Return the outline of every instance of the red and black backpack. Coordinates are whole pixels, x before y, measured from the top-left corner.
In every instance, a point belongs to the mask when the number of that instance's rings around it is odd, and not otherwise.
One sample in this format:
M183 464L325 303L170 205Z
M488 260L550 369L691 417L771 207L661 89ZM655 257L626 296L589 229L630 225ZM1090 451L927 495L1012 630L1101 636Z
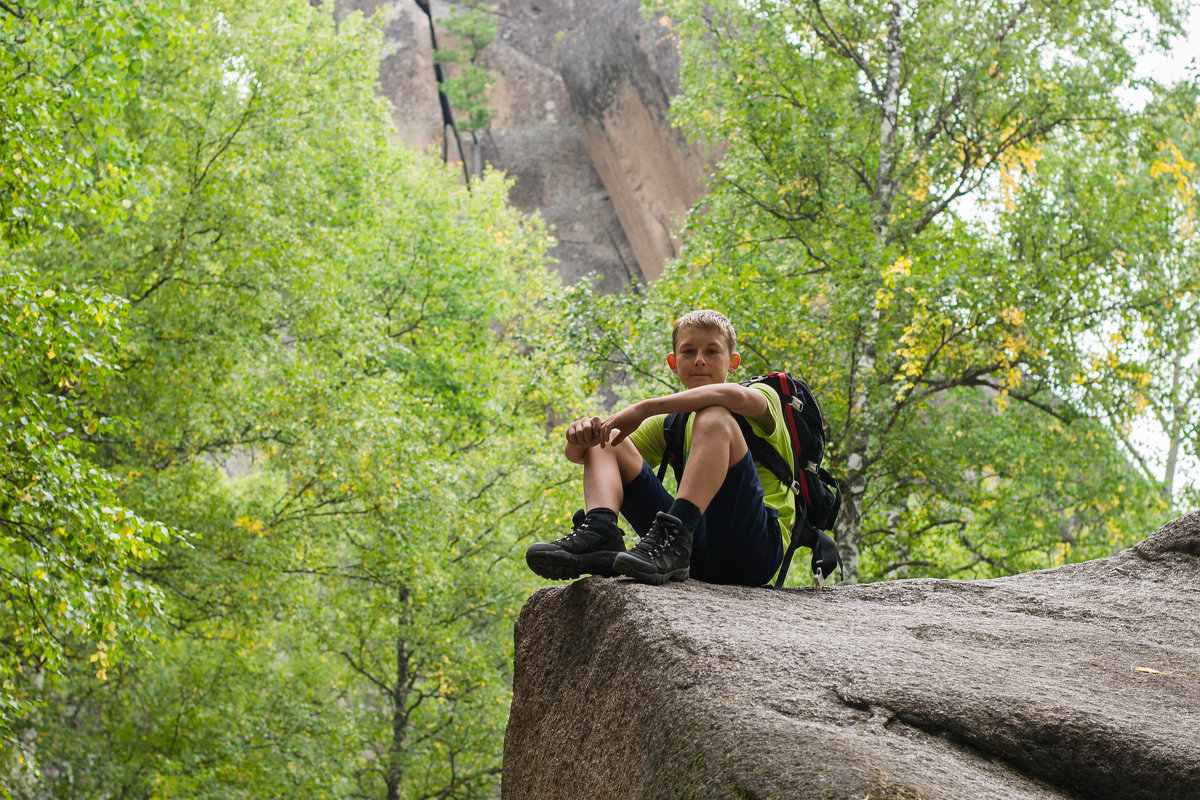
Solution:
M785 372L774 372L741 382L744 387L760 383L770 386L779 397L793 452L793 463L789 464L767 441L753 433L745 418L735 415L753 458L793 490L796 497L796 521L792 531L790 545L784 556L775 584L776 589L782 586L795 551L800 545L811 548L814 578L819 585L842 565L834 539L826 532L833 529L841 504L841 496L836 480L821 465L825 444L824 421L816 400L807 384ZM669 463L678 481L682 474L682 460L687 413L668 414L664 424L666 447L657 474L661 482Z

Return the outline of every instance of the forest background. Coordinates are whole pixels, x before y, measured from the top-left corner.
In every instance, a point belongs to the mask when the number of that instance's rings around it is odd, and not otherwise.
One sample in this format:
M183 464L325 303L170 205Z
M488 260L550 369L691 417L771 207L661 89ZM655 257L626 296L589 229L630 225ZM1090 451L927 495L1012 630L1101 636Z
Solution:
M162 0L0 0L0 436L0 774L4 796L22 798L495 797L510 690L513 618L537 583L519 558L528 543L561 536L578 501L578 473L557 456L565 420L673 386L664 364L670 319L693 306L721 307L736 321L749 373L784 367L810 380L823 403L831 439L827 460L847 499L837 532L851 582L921 576L980 579L1111 554L1197 503L1197 485L1178 478L1181 461L1196 458L1200 387L1196 239L1197 83L1134 79L1139 44L1177 32L1182 8L1168 3L654 1L645 10L672 30L684 60L677 124L725 153L683 234L685 253L656 283L613 295L559 283L547 258L552 232L508 207L506 178L490 171L465 181L461 168L396 145L387 107L375 93L381 36L376 23L293 0L181 3ZM456 22L466 47L446 89L468 128L486 126L486 7Z

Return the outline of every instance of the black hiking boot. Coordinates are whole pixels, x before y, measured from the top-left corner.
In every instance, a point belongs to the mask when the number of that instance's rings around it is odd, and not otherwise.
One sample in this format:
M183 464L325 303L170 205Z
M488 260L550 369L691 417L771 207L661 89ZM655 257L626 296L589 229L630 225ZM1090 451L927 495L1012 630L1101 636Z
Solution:
M552 543L536 543L530 546L526 553L527 564L534 573L544 578L557 580L574 579L586 574L614 577L613 562L617 555L625 552L623 534L616 525L593 519L588 519L581 508L573 517L573 532Z
M631 577L640 582L656 585L661 585L669 580L684 581L689 578L692 537L692 532L683 526L679 519L664 512L658 512L655 521L643 539L628 552L619 554L614 560L613 567L617 573Z

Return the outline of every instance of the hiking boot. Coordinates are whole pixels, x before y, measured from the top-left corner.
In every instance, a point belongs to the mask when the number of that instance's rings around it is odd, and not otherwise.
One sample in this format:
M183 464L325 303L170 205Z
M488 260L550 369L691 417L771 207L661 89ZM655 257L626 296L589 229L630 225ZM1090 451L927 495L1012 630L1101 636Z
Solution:
M617 555L612 566L617 573L631 577L640 582L656 585L661 585L669 580L684 581L689 578L692 540L692 532L684 527L678 518L661 511L656 514L655 521L643 539L629 551Z
M585 574L594 574L614 578L613 561L617 555L625 552L623 534L617 526L598 520L587 518L581 508L573 516L573 532L552 543L536 543L530 546L526 553L527 564L534 573L544 578L557 580L577 578Z

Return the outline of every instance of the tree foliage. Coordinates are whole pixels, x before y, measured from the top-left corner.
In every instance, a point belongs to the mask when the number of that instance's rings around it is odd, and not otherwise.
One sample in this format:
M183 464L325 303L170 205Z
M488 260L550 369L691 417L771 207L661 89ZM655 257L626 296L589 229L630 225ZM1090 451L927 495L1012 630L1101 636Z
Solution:
M496 80L480 62L482 51L495 40L497 33L495 19L482 9L476 7L465 10L456 10L442 24L456 39L456 47L441 46L435 54L438 63L455 65L455 74L443 80L442 87L453 107L463 112L467 118L459 120L459 127L474 134L489 127L493 112L488 106L487 92Z
M1200 498L1200 486L1186 484L1181 478L1185 466L1200 463L1200 336L1197 327L1197 230L1198 193L1196 122L1200 101L1195 82L1173 86L1153 102L1147 110L1156 124L1157 135L1143 139L1143 160L1150 162L1149 176L1166 216L1167 226L1147 235L1167 238L1172 244L1160 265L1166 279L1184 290L1140 319L1134 337L1123 331L1122 345L1145 367L1139 377L1144 385L1133 400L1143 412L1141 419L1119 430L1122 442L1141 473L1160 485L1164 498L1182 507L1195 507ZM1157 454L1143 444L1146 435L1155 436L1162 444Z
M137 35L138 67L111 72L111 105L47 106L40 123L72 154L86 133L94 157L77 172L115 178L78 197L71 179L49 172L46 190L11 200L52 210L11 233L5 254L20 269L5 297L5 333L25 346L18 389L40 380L59 405L45 405L55 422L32 452L78 464L75 493L114 497L87 516L53 523L81 541L104 545L81 577L104 587L123 586L122 610L102 605L94 615L105 636L65 651L56 671L20 689L40 705L14 714L11 757L29 776L13 784L14 795L210 797L277 796L482 797L494 793L509 686L512 616L533 585L514 557L535 528L562 521L551 454L536 443L546 438L546 408L570 406L572 370L551 360L557 290L544 265L548 239L541 225L506 206L509 182L491 173L465 187L443 164L395 147L386 107L375 93L380 30L355 15L335 27L329 9L264 0L196 6L133 2L103 7ZM111 37L74 17L75 3L46 1L23 10L45 27L47 43L73 36L89 52L110 53ZM77 72L113 69L103 58L61 59ZM42 578L29 558L13 567L28 587ZM156 640L134 648L134 622L150 626ZM189 533L174 540L138 515ZM5 632L42 633L19 618ZM96 651L124 656L88 665Z
M121 645L142 638L147 618L160 610L162 594L138 572L143 563L154 558L170 536L165 526L145 521L120 503L112 476L94 462L95 444L119 430L119 423L88 402L88 395L110 378L118 342L121 302L98 291L73 287L46 288L25 271L7 264L0 281L0 431L0 590L4 611L0 632L4 655L0 661L0 728L7 734L14 719L28 711L30 686L62 668L68 660L82 661L101 681Z
M547 232L507 206L503 175L461 178L429 156L400 150L376 90L379 25L296 0L180 4L157 0L5 0L0 3L0 376L0 556L4 791L15 797L494 797L510 683L512 616L535 585L518 558L529 539L557 536L576 500L552 428L604 397L674 389L661 365L672 315L699 304L728 310L739 327L748 370L789 367L815 384L831 423L831 459L853 501L843 531L862 576L1001 574L1105 553L1126 543L1166 506L1165 482L1127 459L1138 414L1156 413L1183 450L1194 445L1194 134L1195 95L1178 87L1143 117L1114 102L1130 64L1113 6L1015 6L674 3L659 8L684 46L686 93L677 109L690 129L728 144L719 179L688 230L686 257L641 293L599 297L585 284L562 293L546 270ZM463 78L492 33L475 17L455 22ZM487 81L462 85L462 111L480 108Z
M131 147L128 138L109 136L117 110L134 92L145 28L119 3L97 3L89 14L72 14L65 3L7 3L0 12L0 73L5 76L0 94L0 214L0 424L0 565L4 615L0 623L0 731L7 752L18 753L13 724L30 710L35 688L69 663L78 662L87 674L102 680L123 649L145 638L147 622L159 611L163 596L139 571L172 537L167 527L136 515L120 498L118 480L95 459L96 450L125 429L125 423L96 400L119 372L126 302L99 284L72 281L32 268L24 254L77 234L67 218L84 215L103 225L120 212L112 193L122 182ZM102 42L111 41L121 52L108 52ZM29 766L18 755L17 773Z

